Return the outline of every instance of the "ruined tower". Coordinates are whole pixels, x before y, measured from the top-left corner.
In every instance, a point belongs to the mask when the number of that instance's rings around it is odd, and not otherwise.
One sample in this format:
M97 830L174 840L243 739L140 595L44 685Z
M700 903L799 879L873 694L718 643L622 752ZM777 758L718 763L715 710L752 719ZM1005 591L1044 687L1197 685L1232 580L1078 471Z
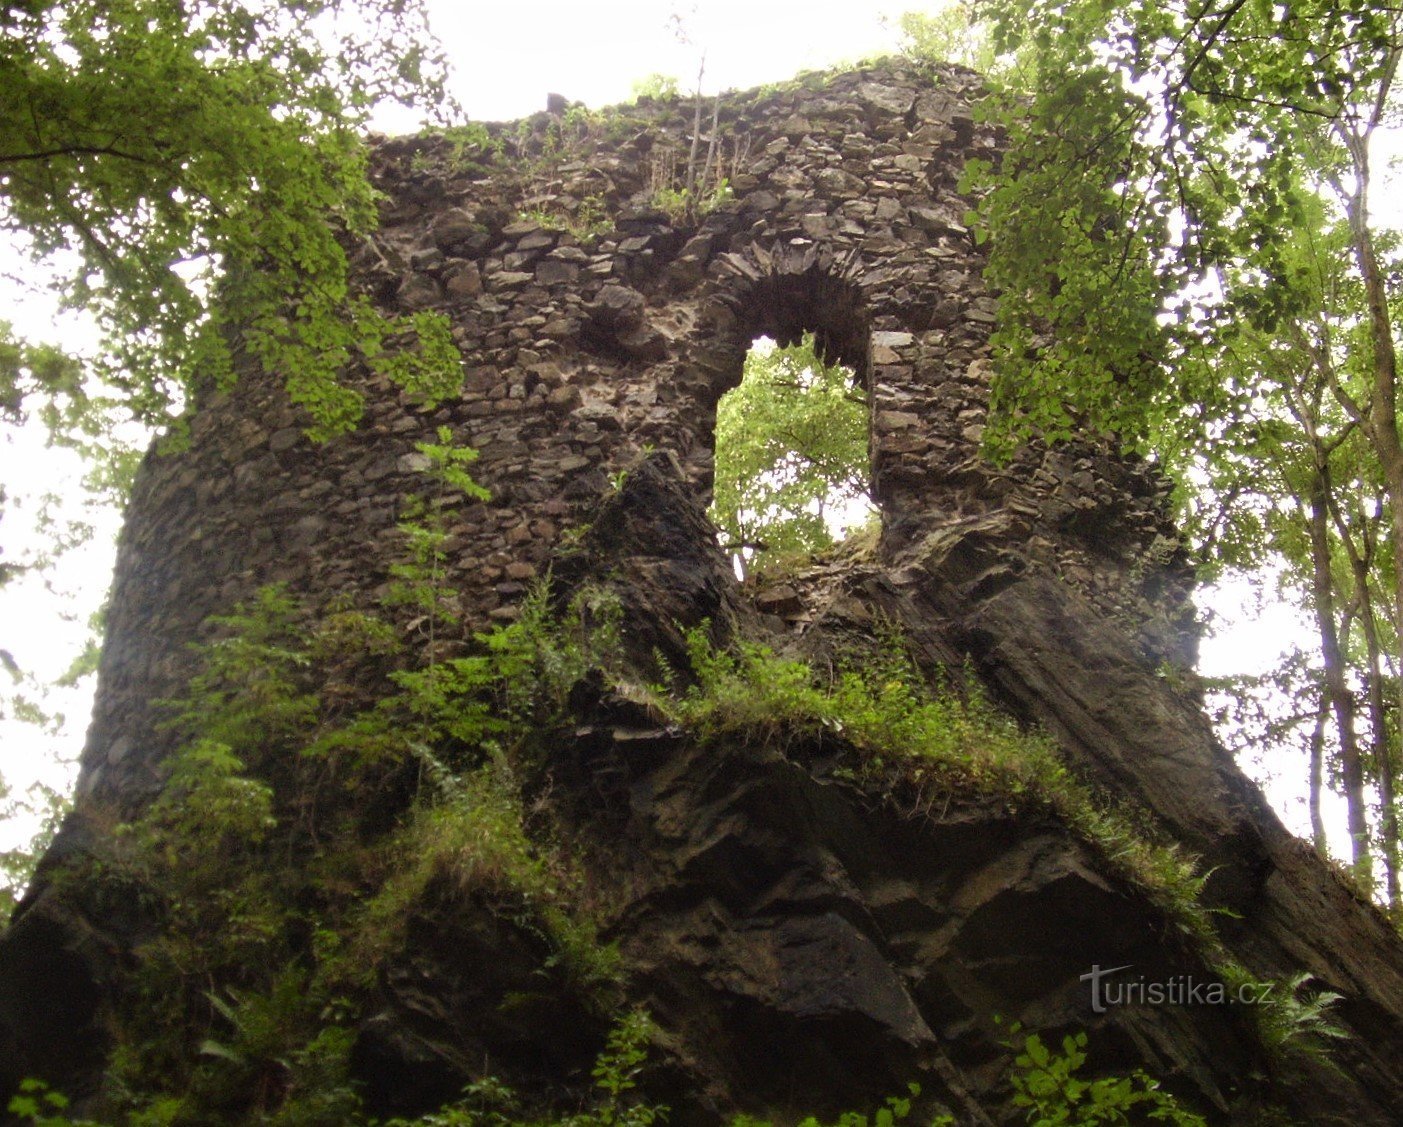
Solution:
M379 232L352 253L357 279L387 308L443 311L465 359L462 396L427 405L354 371L368 409L358 430L320 446L275 383L251 379L193 413L189 450L147 458L127 515L76 811L47 870L100 848L102 834L152 801L173 740L153 702L181 694L205 621L279 582L314 610L376 601L404 550L397 524L440 427L481 453L472 473L492 494L450 511L445 566L468 630L513 621L531 582L601 580L619 599L624 648L640 668L683 653L682 630L707 620L818 656L893 624L926 670L971 668L1002 707L1049 732L1072 770L1201 859L1223 947L1254 976L1282 978L1305 970L1343 997L1339 1072L1308 1061L1293 1075L1264 1056L1239 1012L1188 1008L1092 1013L1079 977L1093 964L1206 974L1203 956L1065 824L955 795L916 810L884 802L833 770L832 747L705 747L603 691L578 696L573 737L553 754L565 825L616 858L623 902L607 923L626 965L624 992L665 1031L659 1091L684 1116L841 1109L917 1078L964 1122L998 1122L998 1015L1040 1028L1099 1032L1107 1068L1147 1067L1217 1121L1233 1122L1256 1097L1244 1074L1268 1076L1273 1100L1313 1122L1395 1123L1403 1114L1394 1054L1403 1043L1403 948L1384 920L1284 829L1216 741L1195 703L1159 673L1193 664L1190 576L1154 470L1098 444L1024 451L1003 467L982 458L995 308L957 186L965 158L992 154L998 136L976 118L977 75L894 63L727 97L694 148L692 104L678 100L376 143L372 171L385 196ZM706 524L718 399L739 382L746 350L763 334L787 344L805 333L855 373L870 409L871 490L883 529L873 558L818 561L774 589L740 587ZM481 1057L522 1083L570 1085L598 1038L559 1048L553 1019L485 1020L521 984L482 969L495 955L463 912L439 940L387 956L373 1006L357 1018L356 1077L377 1109L419 1112L457 1093ZM140 937L113 906L77 900L43 877L0 944L0 1080L40 1072L81 1089L107 1053L103 1012Z

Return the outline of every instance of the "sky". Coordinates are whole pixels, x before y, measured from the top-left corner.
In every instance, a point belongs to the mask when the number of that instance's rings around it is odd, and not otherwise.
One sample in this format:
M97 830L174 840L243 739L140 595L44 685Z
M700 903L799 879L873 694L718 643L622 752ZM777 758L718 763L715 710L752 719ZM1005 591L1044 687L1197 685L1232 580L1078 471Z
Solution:
M855 3L707 0L628 0L612 3L523 2L487 5L428 0L433 26L454 64L453 93L471 120L509 120L543 110L550 92L597 107L630 99L635 82L655 73L676 77L683 91L695 89L701 64L703 93L780 81L802 70L853 62L897 47L896 15L920 4L914 0L889 6ZM110 579L117 513L98 515L99 530L90 546L68 557L48 579L18 582L0 593L1 644L42 681L57 677L82 648L88 617L100 606ZM20 791L37 778L62 789L69 787L91 704L91 677L83 688L53 696L49 703L67 713L66 723L49 735L12 723L0 722L0 774ZM81 469L66 452L47 450L35 435L0 440L0 480L11 488L2 535L6 549L44 535L28 529L36 495L50 489L72 495ZM1225 620L1219 636L1204 645L1205 673L1265 671L1299 627L1288 611L1233 610L1243 591L1209 597ZM61 315L40 295L21 300L0 294L0 317L25 326L32 336L73 342L89 331L73 314ZM1270 794L1297 833L1308 826L1298 788L1278 785ZM417 129L419 120L401 110L378 113L373 127L389 134ZM0 826L0 850L12 845L28 831L25 823Z
M894 49L899 37L890 25L901 12L920 3L884 5L783 0L626 0L611 3L525 2L496 5L471 5L451 0L429 0L432 23L455 65L453 92L471 118L484 121L513 119L546 109L546 94L554 92L596 108L630 99L634 81L655 73L675 76L684 92L695 89L698 68L705 55L704 93L748 87L791 77L800 70L823 67ZM673 15L680 16L685 42L679 40ZM386 116L381 126L392 132L395 120Z

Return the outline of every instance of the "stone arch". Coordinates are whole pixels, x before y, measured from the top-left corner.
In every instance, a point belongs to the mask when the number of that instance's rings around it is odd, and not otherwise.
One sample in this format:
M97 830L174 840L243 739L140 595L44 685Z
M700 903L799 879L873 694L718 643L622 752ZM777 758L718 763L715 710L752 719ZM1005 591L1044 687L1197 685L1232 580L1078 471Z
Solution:
M861 284L860 257L853 253L840 255L814 244L798 247L781 245L769 250L755 244L742 253L725 256L720 279L706 299L711 311L708 374L700 390L706 412L693 456L692 479L708 502L713 484L716 413L721 397L740 384L746 357L758 337L771 337L781 348L798 343L806 333L813 333L819 355L828 364L841 364L853 371L855 384L870 394L871 330L867 296ZM870 410L868 422L869 460L873 451Z
M735 370L721 369L713 389L716 400L740 381L740 363L756 336L771 335L781 347L796 343L806 331L814 333L819 352L826 362L847 365L865 382L870 368L870 317L868 297L862 285L860 257L854 253L840 254L812 244L800 248L781 246L770 250L754 245L741 255L728 255L723 265L724 278L711 299L729 312L717 341L731 352Z

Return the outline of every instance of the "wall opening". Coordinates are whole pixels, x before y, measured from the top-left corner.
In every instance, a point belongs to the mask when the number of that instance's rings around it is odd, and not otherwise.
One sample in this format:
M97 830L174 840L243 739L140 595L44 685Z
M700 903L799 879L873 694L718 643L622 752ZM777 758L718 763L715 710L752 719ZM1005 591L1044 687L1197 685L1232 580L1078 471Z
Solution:
M825 363L810 332L786 348L768 337L757 338L747 354L740 383L720 399L717 411L714 490L710 514L739 578L792 565L855 535L873 530L879 517L870 495L869 410L866 391L849 366Z

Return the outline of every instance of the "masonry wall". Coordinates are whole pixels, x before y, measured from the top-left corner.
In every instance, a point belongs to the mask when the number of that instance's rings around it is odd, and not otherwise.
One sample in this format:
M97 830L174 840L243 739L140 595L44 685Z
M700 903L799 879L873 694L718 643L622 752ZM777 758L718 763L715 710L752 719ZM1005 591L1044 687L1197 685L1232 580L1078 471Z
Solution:
M359 279L387 307L444 311L465 359L462 397L430 408L354 371L347 376L367 393L367 418L354 434L317 446L272 382L252 380L196 412L189 451L148 458L123 533L97 709L79 784L83 795L135 799L152 780L163 745L150 702L179 689L202 621L271 582L284 582L316 606L341 596L365 604L381 593L405 547L396 526L407 495L424 488L416 446L444 426L482 453L473 473L493 495L451 513L450 563L469 625L511 618L523 593L570 530L587 521L615 475L647 448L674 452L700 496L710 489L716 401L739 380L746 350L761 333L786 343L812 330L829 356L853 367L871 395L872 486L889 555L951 524L995 513L1023 556L1072 583L1136 633L1146 662L1193 660L1186 569L1164 506L1165 486L1145 467L1092 448L1026 452L1002 469L981 459L995 303L981 281L982 254L963 222L970 203L956 188L965 158L997 150L995 131L977 121L978 76L958 69L924 70L896 63L724 98L713 130L708 104L697 148L727 174L731 197L692 221L655 207L658 188L679 185L692 147L694 106L683 98L589 115L574 111L452 135L377 141L373 175L386 194L379 233L351 253Z

